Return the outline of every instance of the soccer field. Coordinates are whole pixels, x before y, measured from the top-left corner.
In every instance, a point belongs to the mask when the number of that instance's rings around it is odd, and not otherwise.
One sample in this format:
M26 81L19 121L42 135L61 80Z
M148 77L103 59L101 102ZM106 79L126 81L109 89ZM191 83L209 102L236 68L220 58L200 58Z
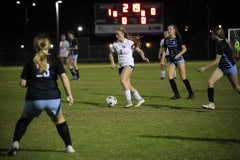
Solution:
M197 98L191 100L187 99L188 94L186 89L178 74L176 80L181 96L179 100L171 100L172 92L168 80L160 80L160 65L157 63L148 63L150 64L137 63L133 74L131 78L132 83L147 102L139 108L124 108L125 102L122 89L120 85L117 68L115 71L111 70L109 64L79 64L81 81L70 81L75 102L70 108L65 101L65 95L61 83L59 83L62 93L62 110L69 126L73 144L77 153L71 154L65 153L65 147L63 142L58 134L55 126L44 112L30 124L26 133L22 139L20 145L20 149L14 159L19 160L68 160L72 159L83 160L184 160L234 160L240 159L240 95L234 91L226 77L222 78L215 86L215 98L216 110L210 110L202 109L201 105L207 103L207 80L214 67L205 72L201 73L197 72L197 68L207 63L206 61L198 62L186 62L187 76L192 85ZM23 102L26 90L19 87L18 83L22 67L0 67L0 159L10 159L5 155L11 143L16 121L18 120L22 110ZM105 103L105 98L110 95L116 96L118 100L118 104L110 109Z

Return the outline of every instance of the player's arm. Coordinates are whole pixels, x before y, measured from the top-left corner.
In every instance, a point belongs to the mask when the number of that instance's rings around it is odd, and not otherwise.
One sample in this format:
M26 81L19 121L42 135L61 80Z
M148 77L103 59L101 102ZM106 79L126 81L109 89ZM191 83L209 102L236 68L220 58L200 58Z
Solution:
M114 51L113 45L114 44L110 45L109 50L109 58L112 70L113 69L115 69L115 65L114 56L113 57Z
M109 53L109 58L112 70L113 69L115 69L115 63L113 53L111 50Z
M20 79L19 84L20 87L25 88L27 87L27 81L24 79Z
M217 58L210 63L205 66L199 68L198 71L201 72L202 72L211 67L219 63L221 58L221 55L217 54L216 57Z
M186 45L182 44L184 45L181 45L181 50L175 57L175 59L177 59L183 55L185 52L186 54L187 49Z
M75 47L69 47L69 50L78 50L78 45L73 46Z
M135 47L135 49L141 57L145 62L149 63L149 59L147 57L146 58L144 53L143 50L138 47Z
M66 95L67 95L67 100L69 105L72 105L74 101L73 98L72 94L69 80L66 74L67 73L62 73L60 76L60 78L64 87Z

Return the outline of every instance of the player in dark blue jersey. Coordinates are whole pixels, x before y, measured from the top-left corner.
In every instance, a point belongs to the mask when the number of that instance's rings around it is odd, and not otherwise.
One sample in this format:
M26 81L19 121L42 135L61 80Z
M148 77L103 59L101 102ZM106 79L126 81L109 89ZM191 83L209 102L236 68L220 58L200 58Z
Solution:
M78 57L78 42L77 38L74 37L74 32L72 31L68 31L67 36L68 34L69 46L69 57L68 66L70 71L72 75L72 80L80 80L78 64L77 65Z
M174 25L169 25L168 27L169 37L164 40L163 53L162 52L161 64L165 64L164 60L166 53L164 52L168 49L169 54L168 59L169 64L168 71L168 76L169 82L174 93L174 96L170 98L173 99L179 99L180 97L180 95L176 84L174 79L174 75L177 67L179 70L181 79L184 83L188 91L189 95L188 94L188 99L191 99L195 97L195 96L189 81L186 77L185 65L185 61L183 57L183 54L186 53L187 49L185 44L182 42L180 33L178 31L177 27Z
M8 151L8 155L16 155L17 150L19 149L19 143L27 128L31 121L36 117L40 115L42 111L46 111L48 115L52 120L55 124L58 132L65 144L67 153L71 153L76 152L72 146L69 130L61 109L60 91L58 87L57 81L58 75L62 82L67 96L67 100L70 106L73 104L73 99L72 95L69 81L64 69L63 65L57 57L55 57L48 52L50 46L50 42L47 36L40 34L35 37L34 41L34 45L36 52L34 56L27 61L23 68L20 81L19 83L20 87L27 88L27 93L26 93L24 106L22 114L19 120L17 121L13 138L13 143Z
M225 34L223 29L218 27L217 27L213 29L212 34L212 39L216 41L217 41L216 50L216 59L207 65L198 69L200 73L201 72L205 71L205 70L214 65L218 64L218 66L214 72L211 75L208 80L208 99L209 103L205 105L202 105L203 108L210 109L215 109L214 98L214 84L221 78L225 75L227 76L231 84L236 91L240 94L240 86L238 82L238 78L237 67L233 58L233 53L232 48L225 38Z

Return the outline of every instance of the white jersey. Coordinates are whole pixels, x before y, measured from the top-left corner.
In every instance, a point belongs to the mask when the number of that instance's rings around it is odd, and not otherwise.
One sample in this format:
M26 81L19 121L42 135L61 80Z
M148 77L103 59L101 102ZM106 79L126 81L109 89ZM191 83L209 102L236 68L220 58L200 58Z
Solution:
M59 46L60 48L60 55L58 56L63 57L68 57L69 51L69 42L66 40L62 41L61 40Z
M117 53L118 55L118 64L119 68L130 65L133 66L134 66L133 50L135 50L132 47L134 43L134 42L128 39L124 39L124 41L122 42L117 41L113 43L112 48L111 47L112 52Z
M163 47L165 39L164 37L163 39L161 39L160 43L160 47ZM166 48L165 55L169 55L169 51L168 48Z

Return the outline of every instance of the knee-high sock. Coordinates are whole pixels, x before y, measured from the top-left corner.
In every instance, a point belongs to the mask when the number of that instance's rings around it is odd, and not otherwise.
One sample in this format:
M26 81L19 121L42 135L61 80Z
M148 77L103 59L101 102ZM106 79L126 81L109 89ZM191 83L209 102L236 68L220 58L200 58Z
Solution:
M17 122L15 128L14 134L13 141L20 141L22 137L26 131L28 126L31 121L31 120L24 118L21 117Z
M187 80L189 79L186 79L182 81L184 82L186 89L187 87L187 89L190 95L191 94L193 93L192 88L189 81Z
M178 89L176 84L174 80L175 79L170 79L169 82L173 91L175 95L179 95Z
M63 140L65 144L65 146L72 145L70 134L68 126L66 122L62 122L64 123L58 124L56 126L57 130L59 134Z
M214 88L208 88L208 98L209 102L213 102L214 104Z

